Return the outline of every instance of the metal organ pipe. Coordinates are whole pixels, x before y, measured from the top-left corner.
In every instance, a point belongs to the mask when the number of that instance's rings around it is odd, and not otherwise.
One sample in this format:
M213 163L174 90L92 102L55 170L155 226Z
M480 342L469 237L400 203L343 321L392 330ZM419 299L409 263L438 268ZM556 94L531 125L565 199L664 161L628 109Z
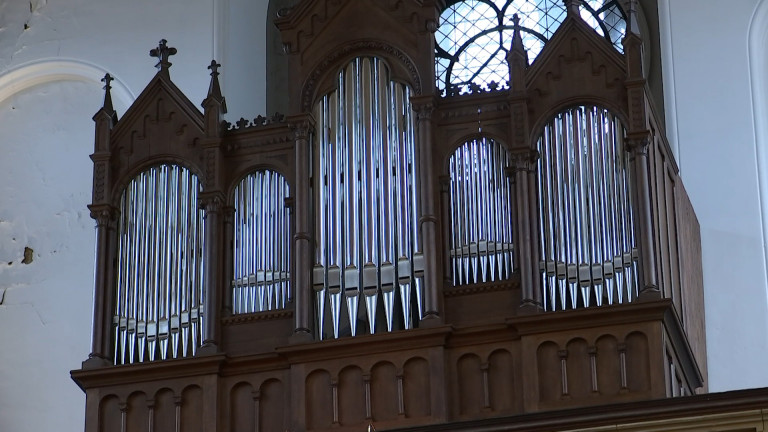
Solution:
M551 310L565 309L628 302L636 297L637 252L633 232L633 220L629 197L629 185L628 156L623 147L624 130L618 118L605 109L581 106L561 112L545 127L537 146L541 156L539 163L539 196L542 255L540 265L543 285L545 308Z
M360 57L351 61L339 74L337 89L319 100L314 113L322 133L317 135L320 173L318 177L319 227L313 286L315 290L319 338L329 338L410 328L420 316L420 281L423 271L417 237L413 123L410 104L410 90L408 86L390 80L388 67L378 58Z
M290 277L289 270L291 237L289 211L284 204L289 195L289 189L286 179L280 174L270 170L259 170L249 174L235 187L233 199L235 210L232 293L233 301L233 313L238 314L259 312L284 308L290 295Z
M487 137L469 141L460 146L449 159L450 181L451 224L453 231L451 238L451 258L454 285L459 285L502 280L510 277L513 269L512 232L512 221L508 218L494 216L499 215L511 214L511 200L510 185L504 173L509 164L509 156L504 147Z
M184 168L176 165L162 164L138 174L124 189L120 203L117 278L113 321L114 329L114 364L125 364L193 355L201 335L202 328L199 322L201 317L202 285L201 262L203 218L197 204L197 197L200 187L196 177Z

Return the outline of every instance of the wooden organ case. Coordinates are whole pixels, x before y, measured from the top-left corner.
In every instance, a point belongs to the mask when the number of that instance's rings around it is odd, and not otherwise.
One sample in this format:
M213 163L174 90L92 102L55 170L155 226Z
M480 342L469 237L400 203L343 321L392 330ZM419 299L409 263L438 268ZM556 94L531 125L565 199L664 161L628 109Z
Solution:
M97 112L92 215L98 226L92 354L72 376L87 394L86 431L309 431L415 430L448 423L451 430L473 431L484 418L510 425L531 413L678 396L707 391L699 228L648 90L635 1L598 3L614 7L612 22L594 0L540 1L536 12L512 2L447 2L436 0L304 0L276 17L285 52L289 113L228 123L215 60L210 66L211 84L201 113L171 81L169 56L176 52L163 41L150 53L158 59L158 73L120 120L112 107L108 75L104 107ZM457 17L477 23L491 3L504 16L496 31L501 49L468 33ZM557 12L558 25L534 34L533 19Z

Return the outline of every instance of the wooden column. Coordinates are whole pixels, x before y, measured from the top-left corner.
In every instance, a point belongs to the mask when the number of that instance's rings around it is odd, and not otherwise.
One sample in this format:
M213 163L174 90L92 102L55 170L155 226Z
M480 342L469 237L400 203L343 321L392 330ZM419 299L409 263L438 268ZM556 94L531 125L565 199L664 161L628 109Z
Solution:
M310 136L314 126L311 117L307 116L289 122L290 126L294 133L295 147L295 162L294 209L294 221L295 225L294 240L294 254L293 280L295 304L295 327L292 342L312 341L311 311L313 300L311 295L312 291L313 245L311 213L312 215L311 172L311 143Z
M94 163L92 204L88 206L92 218L96 220L96 242L94 280L94 296L91 353L82 366L88 368L103 366L112 364L111 354L112 344L110 333L112 326L112 309L114 302L114 269L113 264L115 253L115 231L118 212L110 203L111 196L109 192L111 183L111 130L119 120L113 106L111 95L111 82L113 78L109 73L103 78L105 94L102 108L93 117L95 124L95 147L91 158Z
M649 127L649 103L646 91L646 82L643 61L643 48L637 20L637 0L630 0L627 21L627 33L622 42L624 48L627 72L625 84L628 96L629 124L626 147L631 157L632 204L634 217L634 234L640 257L639 262L639 279L638 283L639 297L643 299L654 299L662 297L658 282L656 244L654 239L658 228L653 223L653 204L651 200L651 180L649 153L652 142Z
M204 266L204 287L203 310L204 324L202 345L198 351L200 355L214 354L219 352L219 348L221 295L221 268L219 259L222 253L221 247L222 219L223 196L217 192L211 195L205 194L200 200L200 205L205 212L204 217L205 222L204 233L204 250L203 254Z
M521 284L521 300L520 309L524 312L536 312L542 309L542 296L538 265L539 260L538 245L539 240L537 199L536 192L536 162L539 154L534 150L527 149L510 152L510 168L508 172L512 178L514 189L513 223L515 240L514 244Z
M233 246L234 224L234 219L235 207L228 206L223 208L223 237L224 241L221 261L223 266L222 271L223 284L222 291L222 303L221 308L223 316L228 316L232 315L233 304L231 283L233 279Z
M650 145L650 138L647 133L639 136L628 136L627 148L631 155L632 204L635 222L634 227L634 234L640 257L639 262L639 274L640 280L638 281L639 297L646 299L655 299L660 297L661 293L658 284L656 261L656 255L651 197L648 153Z
M112 341L110 332L113 326L112 319L112 310L114 302L114 289L112 281L114 280L114 272L112 264L114 257L114 242L117 211L109 206L89 206L91 210L91 217L96 220L96 237L94 281L94 295L91 352L88 359L83 364L83 368L103 366L112 364L111 354L112 350Z
M412 105L417 117L417 177L419 184L419 229L424 260L424 297L423 301L424 313L422 320L423 325L436 325L442 323L439 291L441 275L439 270L442 251L441 240L438 236L439 230L437 200L438 195L432 150L433 140L433 130L432 115L435 105L432 96L412 97Z

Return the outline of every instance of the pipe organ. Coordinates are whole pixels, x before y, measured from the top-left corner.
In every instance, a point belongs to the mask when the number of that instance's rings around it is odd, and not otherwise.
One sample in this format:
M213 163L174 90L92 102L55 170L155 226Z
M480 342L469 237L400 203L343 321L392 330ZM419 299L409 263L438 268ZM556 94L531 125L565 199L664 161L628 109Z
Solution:
M634 226L630 197L629 156L623 145L624 129L619 119L608 110L588 105L562 111L547 125L538 141L538 149L540 153L538 184L542 259L540 265L544 290L545 309L553 310L629 302L637 297L637 251L634 238Z
M285 308L290 296L290 214L284 203L289 196L289 187L285 178L278 173L270 170L259 170L249 174L234 188L234 220L233 247L232 314L252 313Z
M160 164L140 173L124 188L120 200L120 217L118 223L118 254L113 323L114 364L122 364L192 356L201 342L203 322L203 273L202 236L204 220L196 202L200 187L196 176L180 165Z
M420 318L423 269L417 224L417 205L413 115L410 103L411 89L406 85L392 81L387 63L375 57L357 57L339 72L337 89L321 98L314 110L319 127L318 152L318 242L314 281L317 308L316 315L321 338L337 338L342 334L352 335L412 328Z
M469 141L461 145L449 159L450 185L451 248L450 253L453 281L454 285L461 285L502 280L510 278L514 270L512 226L509 219L498 215L510 214L512 194L506 172L509 166L508 154L502 145L490 139L482 138Z
M480 430L516 428L523 413L561 419L561 410L683 396L707 390L698 223L683 186L646 78L636 0L449 1L303 0L274 19L285 52L268 61L285 85L276 99L288 113L227 121L217 62L211 61L209 90L200 110L172 83L169 57L177 52L163 40L150 54L159 58L157 74L120 120L112 105L108 75L103 107L96 114L92 216L97 222L92 353L72 376L87 394L86 432L149 432L160 427L181 432L218 431L357 432L370 426L380 430Z

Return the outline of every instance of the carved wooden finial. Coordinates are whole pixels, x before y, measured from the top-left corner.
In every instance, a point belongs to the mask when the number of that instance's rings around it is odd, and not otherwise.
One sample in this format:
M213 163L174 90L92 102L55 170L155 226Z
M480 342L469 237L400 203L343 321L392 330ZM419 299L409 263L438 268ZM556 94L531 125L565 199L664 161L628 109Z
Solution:
M213 59L208 67L211 72L210 74L211 78L207 95L202 104L204 110L206 134L211 137L219 136L222 126L222 115L227 112L226 101L222 94L218 77L220 73L217 70L222 66Z
M167 72L172 63L169 62L169 56L177 54L177 49L172 47L167 47L167 40L161 39L159 43L158 47L153 49L149 52L150 56L158 58L159 60L156 66L159 70L163 72Z
M222 66L215 61L217 60L212 60L210 65L208 67L209 70L211 70L211 76L214 77L218 77L219 74L218 69Z
M637 16L637 0L630 0L629 3L627 18L627 26L626 33L629 34L640 35L639 26Z
M518 14L514 14L512 19L514 30L511 47L507 55L507 62L509 69L509 88L514 92L521 91L524 87L524 78L525 70L528 66L528 56L522 40L520 21Z
M521 51L525 51L522 41L520 21L519 14L515 13L512 18L514 32L511 46L510 51L516 50Z
M111 82L115 79L107 72L104 77L100 81L105 83L103 88L105 91L104 100L102 109L112 117L113 124L117 122L117 115L114 109L111 94Z
M581 4L582 0L564 0L567 12L570 14L575 14L577 17L580 13L579 8Z
M222 66L213 59L208 67L211 72L210 74L211 78L206 99L203 104L204 107L208 108L208 102L215 101L221 106L222 113L226 113L226 105L221 89L218 77L220 74L217 70Z

